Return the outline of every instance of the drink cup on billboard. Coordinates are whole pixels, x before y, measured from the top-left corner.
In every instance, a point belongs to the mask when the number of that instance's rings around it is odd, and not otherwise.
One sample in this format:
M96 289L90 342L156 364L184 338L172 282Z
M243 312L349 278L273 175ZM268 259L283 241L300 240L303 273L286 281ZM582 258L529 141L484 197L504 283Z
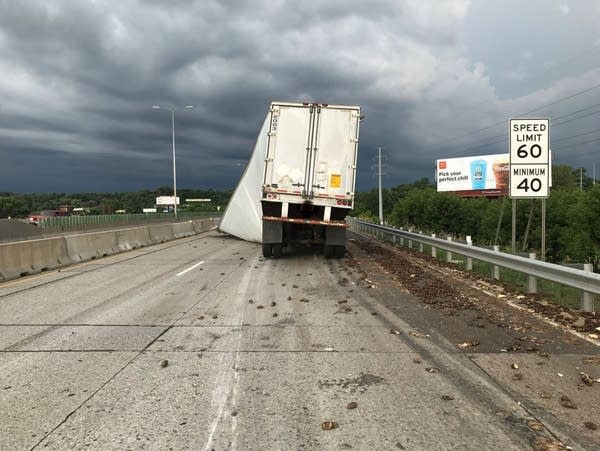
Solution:
M485 189L486 179L486 168L487 164L485 160L475 160L470 163L470 172L472 189L476 190Z
M502 190L503 193L507 193L508 188L509 176L509 163L508 159L501 159L493 161L493 171L495 179L496 185L496 189Z

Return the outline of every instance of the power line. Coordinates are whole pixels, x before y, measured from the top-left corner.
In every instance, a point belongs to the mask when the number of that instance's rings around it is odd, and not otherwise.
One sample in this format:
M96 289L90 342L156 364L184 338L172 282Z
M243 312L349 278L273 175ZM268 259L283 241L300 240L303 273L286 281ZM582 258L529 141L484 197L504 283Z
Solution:
M575 146L579 147L585 145L596 142L600 141L600 138L596 138L594 139L581 142L575 143L570 147L568 147L560 150L565 150L577 148Z
M600 106L600 103L597 103L581 109L580 109L564 115L553 118L553 120L557 120L563 118L563 117L567 117L577 113L589 110L596 107Z
M582 133L576 135L572 135L570 136L557 139L553 139L552 142L554 144L558 142L561 142L569 139L576 138L583 136L589 135L591 134L600 132L600 129L596 129L588 132Z
M458 150L454 152L452 152L447 156L451 156L471 150L474 150L483 147L489 146L503 142L508 140L508 135L504 133L488 137L487 139L501 138L501 139L476 145ZM552 128L558 127L562 125L600 113L600 109L590 113L574 118L573 118L556 123L552 123ZM551 118L552 122L572 115L581 112L600 106L600 103L592 105L567 114ZM558 141L553 140L554 143ZM507 123L504 120L503 123Z
M586 117L592 116L597 114L600 113L600 109L596 111L592 112L585 115L579 116L581 117L574 118L560 122L557 124L553 124L553 127L561 126L561 125L572 122L576 120L582 119Z
M543 68L537 71L534 71L530 77L539 74L545 75L562 67L566 64L594 51L598 51L600 46L600 40L593 45L589 48L579 52L574 55L562 60L555 62L553 67L549 69ZM487 99L472 105L464 108L453 115L454 118L462 116L467 112L489 101ZM539 77L535 78L539 80Z
M521 114L523 115L527 115L540 110L564 101L573 98L582 94L598 88L600 87L600 84L598 84L580 91L573 94L557 100L550 103L537 108L531 110Z
M576 92L567 96L563 97L544 105L538 107L523 113L518 114L517 116L524 116L541 110L573 98L590 91L595 89L600 88L600 83L595 85ZM476 130L471 131L461 135L450 138L445 142L454 141L471 135L476 134L482 131L487 130L501 124L506 124L506 119L494 123ZM440 144L438 144L427 146L427 149L436 147Z

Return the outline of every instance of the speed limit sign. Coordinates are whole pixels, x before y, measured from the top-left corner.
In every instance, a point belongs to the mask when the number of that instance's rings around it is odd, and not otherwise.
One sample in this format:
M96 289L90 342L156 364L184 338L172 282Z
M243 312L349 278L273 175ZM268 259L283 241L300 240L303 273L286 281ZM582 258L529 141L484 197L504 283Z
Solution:
M509 194L511 198L547 198L549 194L550 167L549 148L549 119L511 119L509 127L510 139L510 190Z

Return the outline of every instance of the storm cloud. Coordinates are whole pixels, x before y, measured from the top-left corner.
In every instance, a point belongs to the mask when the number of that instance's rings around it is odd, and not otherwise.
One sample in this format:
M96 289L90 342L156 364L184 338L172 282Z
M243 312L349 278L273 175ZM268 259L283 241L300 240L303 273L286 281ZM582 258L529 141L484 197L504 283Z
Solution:
M600 70L597 63L600 52L600 9L594 1L470 2L466 0L286 1L162 1L0 0L0 191L120 191L152 188L172 184L170 112L152 109L152 105L175 107L178 179L179 187L224 189L234 187L248 158L271 100L302 101L360 105L366 117L361 126L358 189L368 189L375 184L371 167L377 146L385 147L387 186L432 176L436 158L507 152L507 120L548 104L528 116L552 117L552 147L559 162L589 168L600 162L594 112L600 108Z

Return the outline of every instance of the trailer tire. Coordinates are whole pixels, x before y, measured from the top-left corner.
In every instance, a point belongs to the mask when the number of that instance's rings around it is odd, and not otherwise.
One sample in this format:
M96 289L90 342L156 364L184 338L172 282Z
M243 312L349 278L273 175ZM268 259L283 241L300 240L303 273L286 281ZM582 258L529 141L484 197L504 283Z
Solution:
M271 257L273 254L273 245L271 244L263 244L262 246L263 256L266 258Z
M272 246L272 254L274 258L281 258L282 254L282 244L276 244Z

